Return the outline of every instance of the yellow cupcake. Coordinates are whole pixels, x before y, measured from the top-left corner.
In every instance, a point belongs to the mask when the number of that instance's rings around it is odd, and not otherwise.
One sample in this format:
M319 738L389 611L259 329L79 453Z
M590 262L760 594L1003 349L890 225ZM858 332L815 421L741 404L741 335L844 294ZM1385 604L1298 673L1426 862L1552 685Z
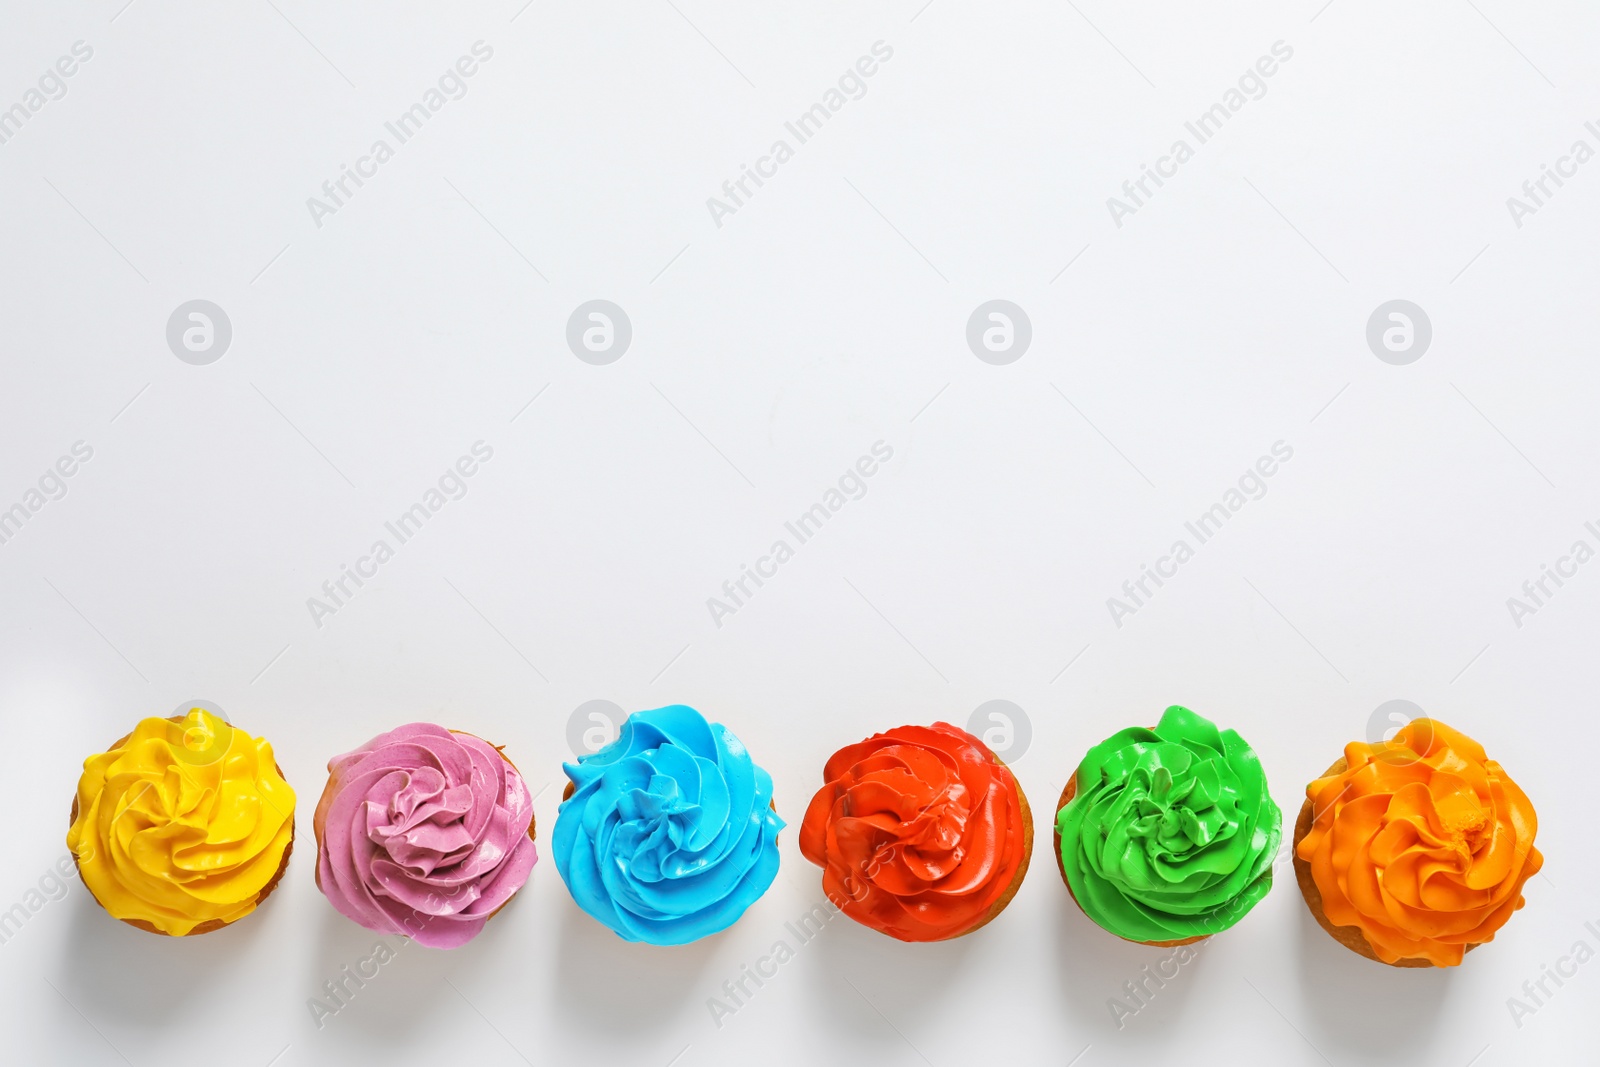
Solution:
M73 806L67 841L85 885L110 915L142 930L174 936L211 932L250 914L275 887L287 865L293 841L295 794L276 765L270 743L250 736L203 708L193 707L184 716L145 719L107 751L86 758Z

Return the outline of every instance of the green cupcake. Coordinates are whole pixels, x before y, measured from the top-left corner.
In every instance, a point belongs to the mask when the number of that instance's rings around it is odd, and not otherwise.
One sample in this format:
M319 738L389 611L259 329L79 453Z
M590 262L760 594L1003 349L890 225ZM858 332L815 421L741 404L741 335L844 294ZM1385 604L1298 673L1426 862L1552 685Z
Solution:
M1195 942L1233 926L1271 890L1273 862L1281 841L1281 812L1270 796L1263 768L1250 746L1233 730L1220 731L1212 722L1184 707L1168 707L1157 727L1124 729L1088 751L1062 794L1055 823L1058 861L1070 893L1089 919L1119 937L1144 944L1175 945Z

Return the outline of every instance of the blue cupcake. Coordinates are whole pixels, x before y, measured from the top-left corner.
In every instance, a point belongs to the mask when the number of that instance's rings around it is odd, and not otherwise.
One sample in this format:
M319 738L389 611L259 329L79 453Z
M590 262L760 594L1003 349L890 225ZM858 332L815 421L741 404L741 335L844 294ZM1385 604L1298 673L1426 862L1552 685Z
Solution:
M772 809L772 777L754 763L743 745L725 726L710 723L692 707L676 705L630 715L613 744L563 767L571 781L559 811L550 846L557 869L578 906L626 940L659 945L685 944L727 928L770 888L779 868L777 836L785 824Z

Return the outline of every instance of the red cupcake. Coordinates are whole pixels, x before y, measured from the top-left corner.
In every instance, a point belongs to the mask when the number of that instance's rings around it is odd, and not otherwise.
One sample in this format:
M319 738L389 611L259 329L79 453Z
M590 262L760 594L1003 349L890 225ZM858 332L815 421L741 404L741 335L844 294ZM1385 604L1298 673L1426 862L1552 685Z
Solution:
M825 784L812 799L798 833L802 855L823 868L823 889L832 904L854 920L904 942L942 941L969 933L990 921L1006 907L1022 883L1032 850L1033 828L1028 803L1012 772L978 737L942 721L931 726L903 726L837 751L824 765Z

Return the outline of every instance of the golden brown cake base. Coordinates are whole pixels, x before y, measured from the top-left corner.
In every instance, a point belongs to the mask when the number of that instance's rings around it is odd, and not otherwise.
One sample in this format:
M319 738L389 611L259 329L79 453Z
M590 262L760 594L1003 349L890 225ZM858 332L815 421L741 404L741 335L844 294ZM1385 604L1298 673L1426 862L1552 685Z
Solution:
M1131 943L1155 947L1176 947L1193 944L1206 940L1211 935L1200 935L1183 939L1159 941L1136 941L1112 934ZM1082 911L1082 907L1072 890L1070 882L1067 877L1061 847L1061 839L1057 823L1054 833L1055 853L1062 879L1068 890L1069 894ZM1056 810L1057 814L1076 794L1076 771L1068 781L1061 795Z
M164 936L193 936L218 931L238 920L211 919L196 925L185 935L174 935L160 929L146 920L132 919L120 919L119 921L143 931ZM256 897L255 907L259 907L276 888L286 872L293 846L295 830L292 815L289 820L291 833L284 849L278 869ZM75 791L69 817L69 829L76 821L79 808ZM131 731L109 747L114 750L125 744L131 736ZM77 852L73 850L73 860L82 881L82 874ZM168 716L167 721L182 724L185 720L185 716ZM105 907L94 894L92 889L85 880L85 886L100 907ZM275 763L275 768L280 778L284 778L281 766Z
M320 877L320 857L326 818L339 782L331 772L320 797L313 816L313 828L318 850L318 861L314 862L313 870L315 883L320 892L322 888ZM519 889L486 917L485 922L497 915L516 898ZM484 742L489 744L520 776L520 771L512 760L504 754L503 747ZM536 840L536 818L530 811L530 823L527 834L530 840ZM450 732L485 740L469 732L447 728Z
M1312 802L1308 796L1301 809L1294 829L1292 856L1297 883L1311 913L1318 923L1332 938L1352 951L1368 959L1390 966L1408 968L1428 968L1436 966L1427 958L1402 958L1392 962L1383 960L1377 954L1358 927L1350 926L1337 926L1330 921L1325 913L1322 895L1313 878L1310 863L1299 856L1298 845L1309 832L1314 820ZM1340 774L1348 768L1348 761L1341 756L1320 778ZM1477 945L1467 945L1466 951L1471 951Z

